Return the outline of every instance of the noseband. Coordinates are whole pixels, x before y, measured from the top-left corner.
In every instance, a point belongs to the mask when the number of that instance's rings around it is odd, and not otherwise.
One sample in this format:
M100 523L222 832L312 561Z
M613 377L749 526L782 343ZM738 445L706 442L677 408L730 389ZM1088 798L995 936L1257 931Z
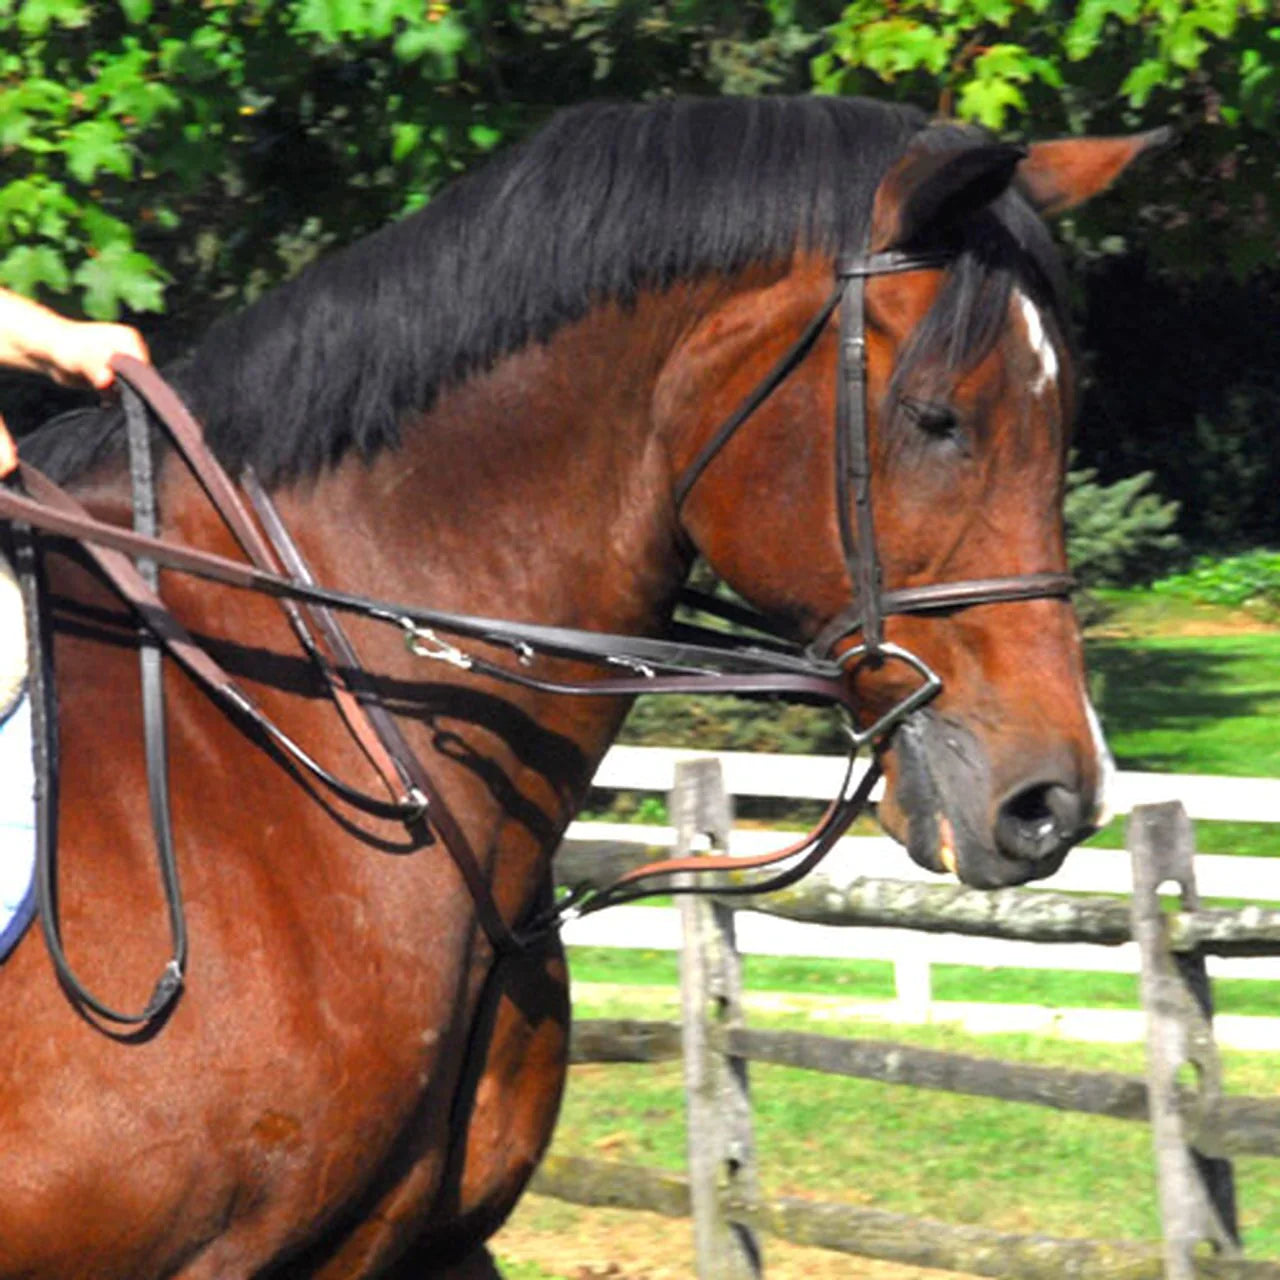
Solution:
M920 676L921 684L857 736L864 741L877 741L941 690L943 681L917 654L884 639L884 618L894 615L944 613L977 605L1069 596L1075 585L1072 575L1055 571L946 582L885 590L873 518L865 317L866 281L874 276L945 268L952 258L941 252L870 251L837 261L833 293L794 344L694 458L675 485L677 508L681 509L695 483L736 432L806 358L838 308L839 338L835 418L835 503L842 551L853 601L819 629L805 651L817 661L834 661L844 670L860 660L880 664L889 659L904 662ZM854 636L857 643L839 651L840 644Z

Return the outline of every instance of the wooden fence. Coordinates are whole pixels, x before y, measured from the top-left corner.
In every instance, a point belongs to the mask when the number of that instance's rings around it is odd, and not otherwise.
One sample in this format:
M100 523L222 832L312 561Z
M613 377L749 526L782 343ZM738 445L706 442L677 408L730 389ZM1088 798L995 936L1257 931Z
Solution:
M941 886L938 877L914 865L900 846L883 836L851 836L839 842L822 866L790 895L761 911L741 910L736 919L737 946L743 953L886 960L892 964L900 1018L923 1022L934 1012L932 970L939 963L992 967L1138 973L1137 943L1084 945L1054 941L1043 935L1036 940L896 927L885 918L887 888L863 880L869 873L931 886L917 904L901 887L891 891L908 915L918 906L933 916L990 911L1003 899ZM681 753L670 749L624 746L611 749L596 776L598 787L667 794L672 788L677 759L715 758L720 764L731 795L818 800L838 786L844 762L832 758L744 753ZM1123 772L1115 776L1110 801L1115 813L1129 813L1135 805L1180 799L1193 819L1230 819L1274 823L1280 820L1280 780ZM564 880L623 870L674 846L675 831L669 826L579 821L571 825L559 858ZM684 945L678 911L623 907L570 924L564 934L569 944L678 950ZM1196 879L1203 896L1280 903L1280 858L1197 855ZM1047 887L1028 886L1036 892L1129 894L1131 886L1130 859L1124 850L1088 847L1075 850ZM1210 976L1280 981L1280 954L1209 955ZM734 828L729 845L734 853L754 854L788 843L775 831ZM1280 1025L1264 1029L1254 1019L1230 1031L1280 1048ZM833 922L821 904L839 899L839 928L819 928L814 921ZM850 925L851 913L863 914L875 902L875 927ZM1123 922L1128 907L1116 902L1109 907ZM1047 913L1055 902L1051 896L1042 905Z
M578 1203L614 1205L692 1217L699 1280L754 1280L763 1274L759 1233L858 1255L990 1277L1190 1280L1192 1276L1280 1277L1280 1264L1240 1256L1230 1157L1241 1154L1280 1156L1280 1101L1223 1097L1211 1022L1206 954L1280 954L1280 909L1203 910L1193 881L1191 825L1180 805L1136 808L1128 835L1135 881L1131 901L1027 890L981 893L952 886L858 880L838 902L829 892L786 894L785 911L808 918L876 926L895 925L1010 938L1138 945L1148 1029L1147 1079L992 1061L898 1045L747 1028L743 1017L739 953L734 943L734 902L683 898L682 1025L624 1022L575 1023L574 1061L651 1061L682 1056L685 1066L689 1169L685 1177L609 1162L559 1157L545 1162L533 1188ZM756 1173L746 1063L751 1060L1151 1123L1164 1238L1161 1244L1013 1235L841 1205L762 1198ZM670 802L678 852L729 847L730 810L718 761L704 758L681 764ZM1174 884L1182 909L1165 912L1158 892ZM780 904L751 901L757 911Z

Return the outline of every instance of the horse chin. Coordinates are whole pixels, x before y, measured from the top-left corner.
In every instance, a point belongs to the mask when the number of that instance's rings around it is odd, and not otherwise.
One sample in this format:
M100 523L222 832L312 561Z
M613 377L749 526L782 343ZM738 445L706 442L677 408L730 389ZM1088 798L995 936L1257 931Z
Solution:
M1094 828L1083 828L1064 837L1056 846L1033 857L1013 855L1000 848L985 811L985 798L991 795L990 768L978 743L968 731L927 709L915 713L899 727L886 754L892 790L879 808L879 819L888 833L905 846L912 859L924 869L940 874L952 874L969 887L989 889L1011 886L1053 875L1061 866L1071 848Z

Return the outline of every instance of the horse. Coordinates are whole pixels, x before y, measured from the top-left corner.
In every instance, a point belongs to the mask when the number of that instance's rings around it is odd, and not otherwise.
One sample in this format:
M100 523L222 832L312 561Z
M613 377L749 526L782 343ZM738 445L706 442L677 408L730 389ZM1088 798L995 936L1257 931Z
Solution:
M257 475L319 582L460 614L660 638L697 555L744 599L805 642L858 608L830 643L864 729L913 692L918 671L858 639L871 622L845 553L875 538L878 560L853 562L885 608L875 628L939 677L940 692L878 736L886 789L878 817L921 864L985 887L1049 875L1099 818L1108 757L1086 692L1078 624L1062 589L959 597L947 584L1062 577L1066 569L1061 507L1075 384L1061 268L1043 218L1098 195L1158 138L1063 139L1018 148L898 105L817 97L595 105L569 109L410 216L320 261L213 328L171 373L229 471ZM0 1277L480 1277L498 1275L485 1242L511 1211L551 1137L564 1078L569 1018L565 958L553 930L518 948L502 947L438 834L323 792L269 741L232 717L178 663L165 664L172 822L191 947L181 991L163 1017L133 1032L102 1026L65 990L35 929L0 968ZM69 961L106 1000L134 1000L169 944L148 810L135 618L80 546L44 537L60 739L58 903ZM551 855L627 710L628 696L578 697L503 682L464 661L425 663L394 631L356 616L348 626L364 667L473 848L491 913L512 930L547 906ZM172 616L335 774L377 789L377 773L341 721L275 600L165 570L159 587ZM24 452L100 521L126 527L133 517L121 413L106 408L31 437ZM175 450L157 458L160 530L166 538L233 559L236 546ZM866 419L866 488L842 486L829 423L851 396ZM831 298L835 263L867 253L883 266L857 279L861 346L843 334ZM712 456L706 445L805 331L808 348ZM592 683L601 669L567 653L520 655L538 677ZM936 608L893 610L893 594L940 589ZM518 660L480 639L493 664ZM858 352L845 388L842 345Z

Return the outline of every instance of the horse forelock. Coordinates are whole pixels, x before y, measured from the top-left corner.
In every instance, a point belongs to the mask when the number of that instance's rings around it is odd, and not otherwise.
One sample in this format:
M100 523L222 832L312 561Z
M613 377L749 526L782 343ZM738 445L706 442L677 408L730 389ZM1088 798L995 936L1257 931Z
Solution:
M798 249L834 255L862 245L878 179L927 121L913 109L862 100L805 98L671 100L648 104L596 104L560 111L542 130L440 193L422 210L322 260L254 304L218 322L183 364L167 371L193 405L215 450L233 471L248 463L270 484L318 471L354 450L367 457L398 442L402 423L427 411L439 393L609 302L631 305L640 294L704 276L736 273L755 263L788 261ZM993 318L1013 284L1008 258L981 248L979 227L911 348L921 354L946 337L949 364L965 363L997 332ZM1034 242L1034 215L1007 196L994 220L1004 231ZM101 458L116 426L97 421L92 450L62 450L68 460Z

